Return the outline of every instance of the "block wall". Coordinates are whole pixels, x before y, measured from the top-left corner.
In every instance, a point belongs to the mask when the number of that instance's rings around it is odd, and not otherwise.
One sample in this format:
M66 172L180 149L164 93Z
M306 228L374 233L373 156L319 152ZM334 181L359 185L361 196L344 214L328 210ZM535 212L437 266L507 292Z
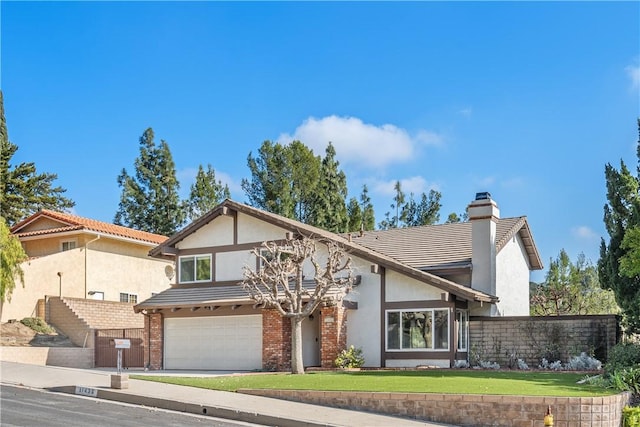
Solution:
M629 403L630 395L626 393L611 396L586 398L479 395L436 394L414 393L352 392L293 390L250 390L237 390L241 393L360 411L365 411L457 426L542 427L547 406L551 406L554 419L554 427L617 427L621 425L622 409Z
M612 315L595 315L593 316L497 317L471 317L470 322L470 362L475 358L489 362L496 362L505 368L515 368L518 358L523 360L532 368L539 366L543 357L549 362L559 361L566 363L571 357L579 356L583 351L604 363L611 348L620 341L621 335L618 316Z

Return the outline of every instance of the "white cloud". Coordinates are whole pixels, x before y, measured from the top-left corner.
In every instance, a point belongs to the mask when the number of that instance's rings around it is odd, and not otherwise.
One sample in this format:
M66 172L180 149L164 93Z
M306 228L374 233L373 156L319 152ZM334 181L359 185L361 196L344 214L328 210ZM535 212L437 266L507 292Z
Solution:
M412 192L416 197L424 192L425 194L432 189L438 191L439 189L438 185L432 183L428 183L422 176L416 176L400 180L401 188L402 192L408 197ZM395 186L397 180L392 180L390 181L378 181L373 184L372 191L377 194L393 197L396 195Z
M293 140L299 140L313 150L315 154L323 156L328 143L332 142L336 150L338 160L343 164L347 163L365 168L380 168L389 164L406 162L414 159L418 148L424 145L437 145L443 143L443 137L434 132L419 129L414 136L404 129L391 124L386 124L379 126L365 123L358 118L332 115L319 119L310 117L297 127L292 135L283 132L276 141L286 145Z
M599 236L589 227L587 226L576 226L571 229L573 236L578 238L582 240L591 240L598 239Z
M633 90L635 90L640 89L640 65L630 65L625 68L625 70L631 82L631 86Z
M457 112L459 114L464 117L468 117L467 118L471 116L473 112L473 109L470 107L465 107L467 108L463 108Z

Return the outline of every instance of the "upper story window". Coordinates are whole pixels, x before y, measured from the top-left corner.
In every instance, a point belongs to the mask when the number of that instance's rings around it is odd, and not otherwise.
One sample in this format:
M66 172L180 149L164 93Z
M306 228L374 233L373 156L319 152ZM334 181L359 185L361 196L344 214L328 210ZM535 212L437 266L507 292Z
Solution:
M211 254L204 255L182 256L179 259L179 283L185 283L208 282L212 280L212 274L211 269L212 259Z
M137 303L137 296L136 294L120 293L120 302L131 303Z
M386 348L391 351L398 350L449 350L449 309L425 309L423 310L398 310L386 312L387 334L387 339Z
M74 249L77 247L77 241L75 240L71 240L67 241L62 241L61 244L61 249L62 251L66 251Z

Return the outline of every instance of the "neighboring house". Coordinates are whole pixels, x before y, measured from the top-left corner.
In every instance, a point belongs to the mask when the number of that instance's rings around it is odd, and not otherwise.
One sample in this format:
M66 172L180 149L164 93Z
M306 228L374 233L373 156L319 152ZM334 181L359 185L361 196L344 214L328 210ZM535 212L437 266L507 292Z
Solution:
M303 365L331 368L338 351L352 344L363 349L366 367L452 366L456 360L467 360L469 349L469 315L497 316L529 315L529 272L543 267L525 217L500 219L497 206L488 193L479 193L468 208L469 222L339 235L239 203L227 200L151 251L151 256L176 260L176 284L167 290L135 306L135 310L145 314L146 365L153 369L252 369L289 370L291 325L274 310L257 308L240 284L243 278L243 265L259 268L257 258L249 252L265 241L282 241L288 235L330 239L342 244L349 253L359 279L352 292L338 305L321 305L316 312L303 322ZM314 277L311 268L307 277Z
M61 297L124 302L133 304L144 300L168 288L171 281L166 272L172 270L170 261L149 257L149 250L164 242L167 237L65 213L46 210L40 210L12 227L11 231L20 241L29 258L21 266L24 272L24 288L19 283L14 290L10 302L5 302L2 309L2 322L42 314L45 297Z

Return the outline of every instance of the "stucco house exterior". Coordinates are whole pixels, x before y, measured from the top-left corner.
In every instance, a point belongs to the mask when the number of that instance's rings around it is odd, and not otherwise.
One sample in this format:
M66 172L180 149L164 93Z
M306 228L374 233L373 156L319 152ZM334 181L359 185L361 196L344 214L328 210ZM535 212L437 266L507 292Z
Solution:
M303 359L305 367L331 368L338 352L350 344L363 349L366 367L405 367L428 366L450 367L458 360L467 360L469 349L469 316L516 316L529 314L529 272L543 268L526 217L500 218L498 206L488 193L478 193L468 208L468 222L338 235L228 199L151 251L150 256L175 261L176 282L168 289L134 306L135 311L145 313L145 364L152 369L188 369L289 370L291 324L274 310L255 307L240 284L245 264L259 269L258 260L250 251L266 241L281 241L290 235L335 240L349 251L359 282L340 304L323 304L303 324Z
M20 319L39 315L43 317L43 301L48 297L87 299L122 302L136 304L168 288L171 280L167 275L167 268L171 268L172 261L149 257L149 250L166 241L167 237L61 212L41 210L11 227L11 231L20 241L29 258L21 266L24 272L24 288L18 284L14 290L10 302L3 303L1 320Z

